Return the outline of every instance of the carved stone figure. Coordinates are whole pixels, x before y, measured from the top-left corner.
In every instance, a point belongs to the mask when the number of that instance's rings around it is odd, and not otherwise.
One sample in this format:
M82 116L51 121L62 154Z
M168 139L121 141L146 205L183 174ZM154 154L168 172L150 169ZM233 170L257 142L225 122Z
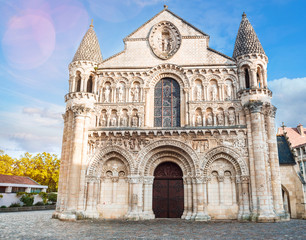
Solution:
M198 83L196 90L196 99L197 101L201 101L202 99L202 86L199 84Z
M140 86L136 85L133 93L133 101L135 102L139 102L139 91L140 93L139 87Z
M228 121L229 125L235 125L235 115L234 111L230 111L228 117Z
M138 116L135 114L132 118L132 127L138 127Z
M114 114L111 119L111 126L116 126L117 124L117 116Z
M208 126L212 126L213 124L213 118L212 113L209 113L207 117L207 124Z
M232 88L231 83L227 83L229 84L226 84L226 89L227 99L230 100L232 99Z
M224 125L224 117L222 112L219 112L217 115L218 126L219 125L221 125L219 126Z
M105 87L104 96L105 97L104 102L108 102L106 103L110 102L110 88L108 85Z
M122 85L120 85L118 89L118 100L119 102L123 102L123 100L124 86Z
M198 126L202 126L202 116L199 114L198 113L196 120L196 125Z
M215 85L211 85L211 99L212 101L216 101L217 99L217 86Z
M125 114L122 118L122 126L127 127L128 125L128 119L126 115Z
M100 118L99 125L103 127L107 126L107 118L106 113L102 113Z

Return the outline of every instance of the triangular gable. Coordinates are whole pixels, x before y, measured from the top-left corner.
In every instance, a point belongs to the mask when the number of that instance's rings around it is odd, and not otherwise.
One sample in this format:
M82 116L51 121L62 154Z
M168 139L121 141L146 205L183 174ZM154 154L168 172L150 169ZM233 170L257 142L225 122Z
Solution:
M166 8L164 9L149 20L125 38L125 39L138 38L147 38L152 26L161 21L171 21L179 30L182 36L205 36L209 38L209 35L208 35L189 23L172 12Z

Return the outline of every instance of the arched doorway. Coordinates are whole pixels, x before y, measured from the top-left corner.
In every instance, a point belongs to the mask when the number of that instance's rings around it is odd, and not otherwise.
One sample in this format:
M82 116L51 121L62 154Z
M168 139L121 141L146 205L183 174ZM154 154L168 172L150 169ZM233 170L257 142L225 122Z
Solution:
M182 216L184 209L184 196L183 181L182 177L183 175L182 171L178 165L172 162L164 162L157 166L154 172L153 195L153 211L156 218L179 218Z
M156 84L154 92L154 127L180 127L180 87L177 81L171 78L163 78Z

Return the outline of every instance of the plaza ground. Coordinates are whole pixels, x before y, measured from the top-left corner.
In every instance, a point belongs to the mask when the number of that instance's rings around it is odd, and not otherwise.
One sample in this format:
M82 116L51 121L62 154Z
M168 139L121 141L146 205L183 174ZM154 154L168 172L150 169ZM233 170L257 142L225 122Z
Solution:
M53 211L50 210L46 211L18 212L0 213L0 239L85 239L167 239L261 239L306 239L306 220L291 220L290 222L270 223L240 223L236 221L212 221L207 223L182 220L178 219L162 219L136 222L115 220L113 221L91 220L85 220L74 222L66 222L51 218Z

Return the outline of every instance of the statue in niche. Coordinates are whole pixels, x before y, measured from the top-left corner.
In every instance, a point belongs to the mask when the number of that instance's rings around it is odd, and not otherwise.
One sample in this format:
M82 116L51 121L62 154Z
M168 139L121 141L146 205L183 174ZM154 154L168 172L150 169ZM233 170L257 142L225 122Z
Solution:
M215 85L211 85L211 99L212 101L216 101L217 99L217 86Z
M114 113L111 119L111 126L116 126L117 124L117 118L115 114Z
M224 125L224 119L222 111L221 113L220 111L217 115L218 126L219 125Z
M139 102L139 91L140 93L139 85L136 85L134 90L133 93L133 101L135 102Z
M120 85L118 89L118 98L119 102L122 102L123 101L123 97L124 89L123 85Z
M122 126L127 127L128 125L128 119L126 115L125 114L122 118Z
M202 126L202 117L199 113L196 118L196 125L198 126Z
M197 101L201 101L202 99L202 86L199 84L198 83L196 90L196 99Z
M167 53L171 51L172 49L172 45L170 44L174 41L173 40L169 31L170 30L168 30L164 28L161 33L161 37L160 39L159 37L160 45L162 52L166 52Z
M105 88L104 95L105 99L104 102L108 102L106 103L110 102L110 88L107 84Z
M209 113L207 117L207 124L208 126L212 126L213 124L213 118L212 113Z
M229 126L230 125L235 125L235 115L234 111L230 111L228 117Z
M99 125L103 127L107 126L107 118L106 113L102 113L100 117Z
M226 92L228 100L231 100L232 98L232 88L231 83L227 83L229 84L226 84Z
M138 117L136 113L132 118L132 127L138 127Z

